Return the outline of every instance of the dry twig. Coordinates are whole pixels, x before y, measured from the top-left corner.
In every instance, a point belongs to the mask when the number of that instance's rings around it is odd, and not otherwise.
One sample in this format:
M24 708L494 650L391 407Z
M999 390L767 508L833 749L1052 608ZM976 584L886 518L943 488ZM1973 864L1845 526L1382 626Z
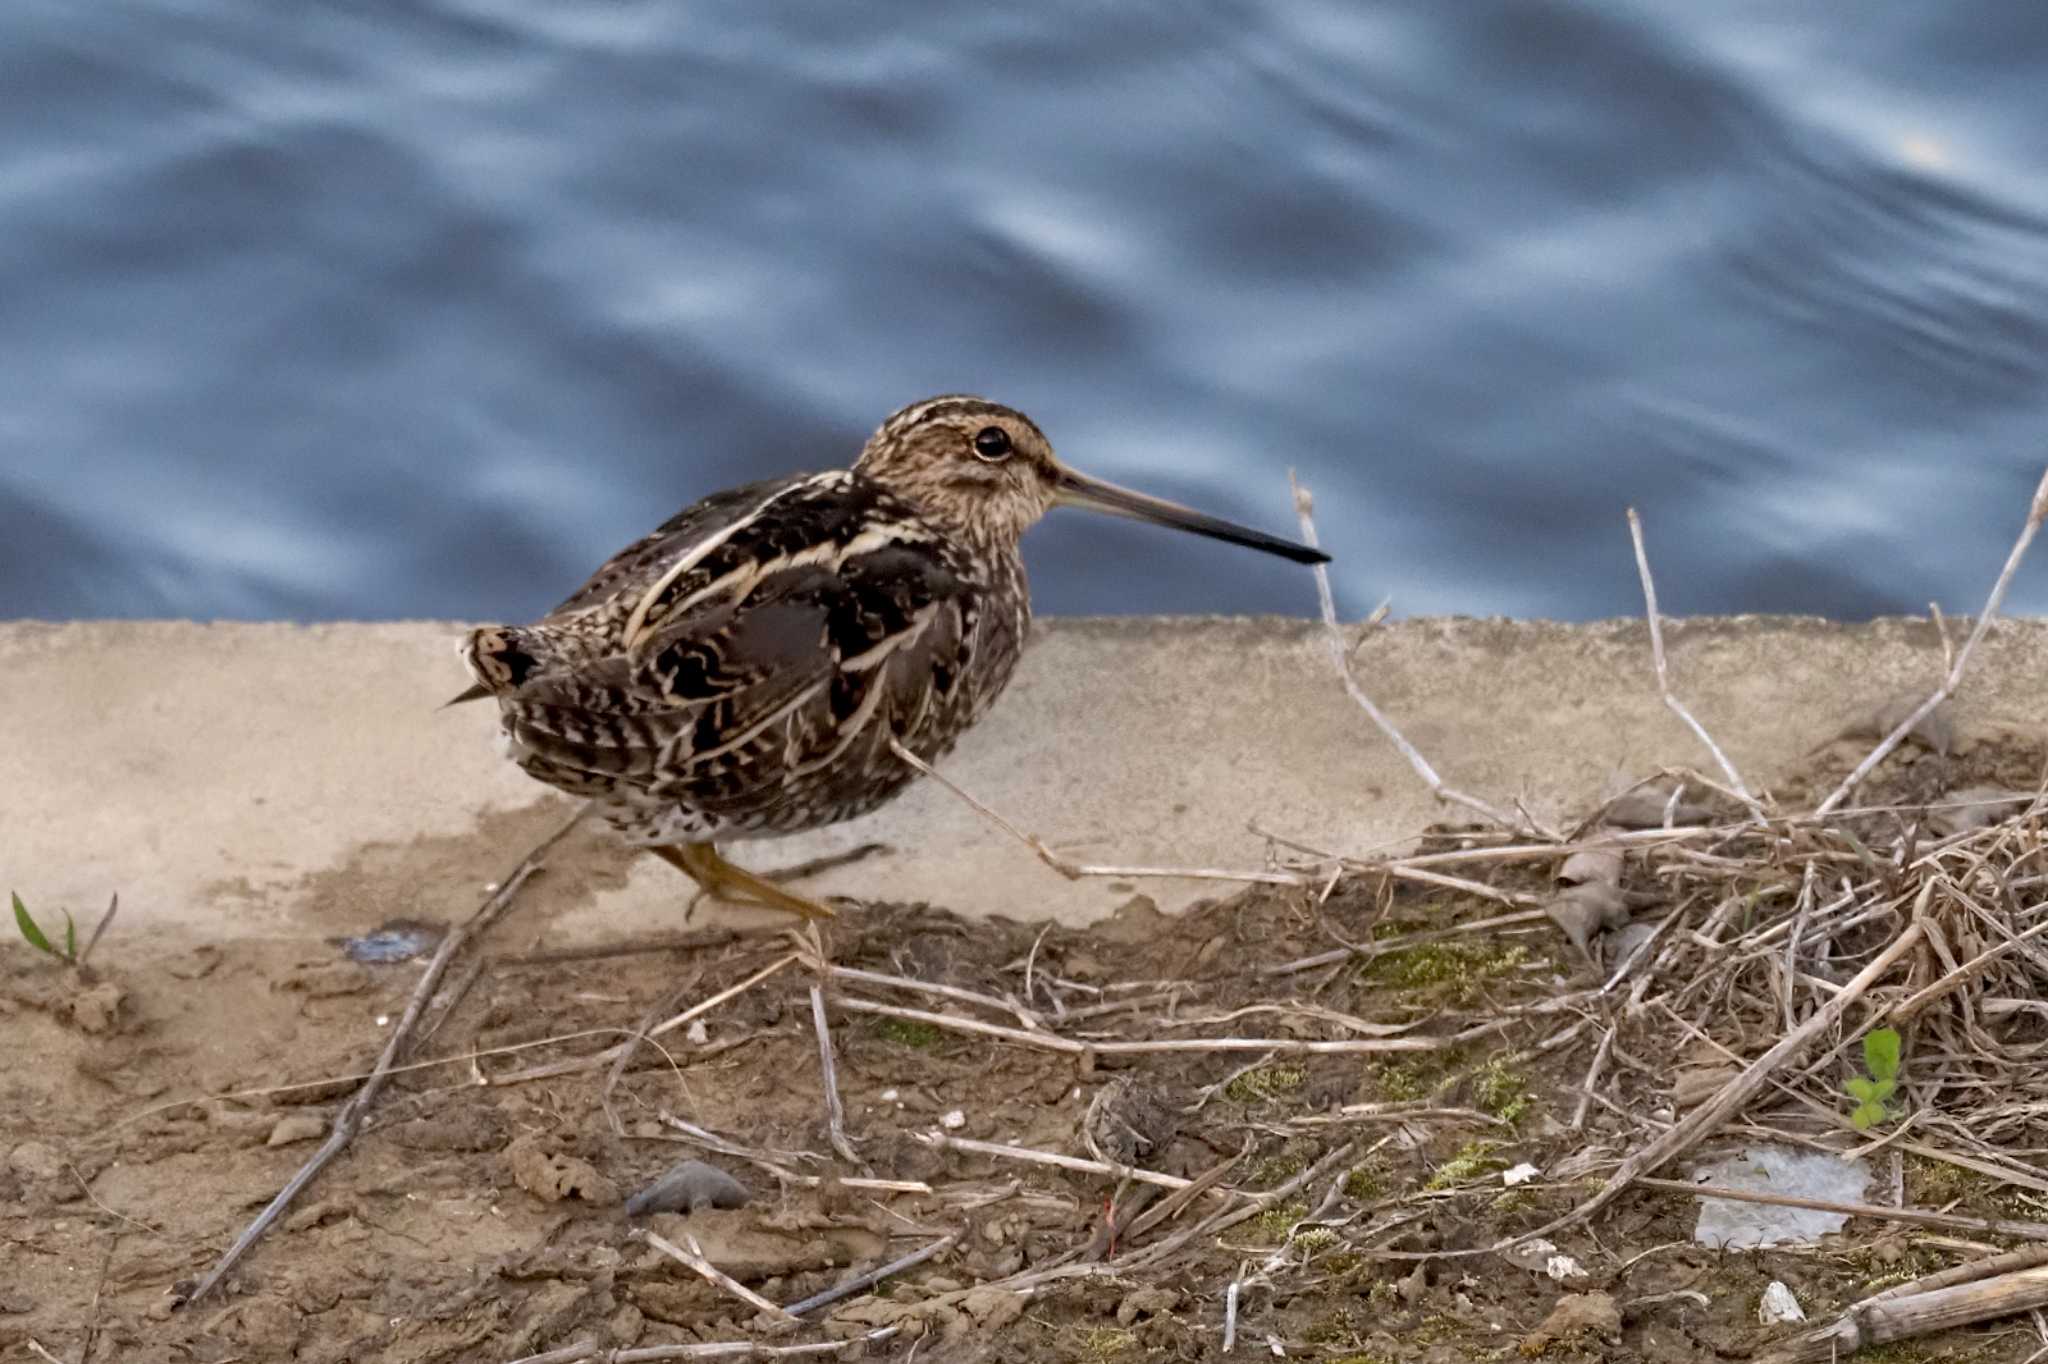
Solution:
M1751 794L1736 768L1712 736L1675 695L1669 682L1660 615L1657 604L1654 582L1648 561L1640 516L1634 507L1629 507L1627 517L1642 588L1652 647L1654 669L1659 690L1666 706L1683 721L1707 749L1727 779L1732 791L1760 822L1767 818L1766 812Z
M1312 564L1329 653L1348 695L1396 748L1437 799L1466 807L1505 829L1525 833L1553 842L1560 841L1553 832L1540 828L1528 817L1514 818L1481 799L1447 786L1423 754L1396 728L1357 682L1338 620L1327 564ZM1290 475L1290 483L1304 543L1314 548L1319 544L1313 517L1313 497Z
M368 1079L337 1115L327 1141L230 1246L184 1301L188 1306L205 1298L293 1201L352 1140L365 1114L381 1091L409 1040L450 961L469 940L486 930L509 905L527 879L541 868L545 855L580 823L591 807L586 802L573 817L531 851L483 904L442 940Z
M725 1292L757 1311L786 1322L795 1322L795 1317L776 1304L749 1289L710 1263L692 1237L688 1249L676 1245L656 1233L643 1229L635 1229L629 1235L688 1268Z
M1838 807L1866 776L1932 713L1953 695L1965 673L1972 653L1999 612L2006 593L2034 537L2048 517L2048 471L2044 474L2032 498L2026 521L1970 633L1959 650L1939 687L1887 735L1816 809L1815 814L1823 817Z

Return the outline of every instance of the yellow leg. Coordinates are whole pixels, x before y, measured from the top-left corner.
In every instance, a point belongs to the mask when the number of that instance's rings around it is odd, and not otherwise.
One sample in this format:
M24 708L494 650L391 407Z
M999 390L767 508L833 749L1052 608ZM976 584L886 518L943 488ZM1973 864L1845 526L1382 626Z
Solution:
M712 844L707 842L654 846L651 851L687 875L708 894L793 913L808 919L836 917L835 912L827 906L784 890L767 880L733 864L718 854Z

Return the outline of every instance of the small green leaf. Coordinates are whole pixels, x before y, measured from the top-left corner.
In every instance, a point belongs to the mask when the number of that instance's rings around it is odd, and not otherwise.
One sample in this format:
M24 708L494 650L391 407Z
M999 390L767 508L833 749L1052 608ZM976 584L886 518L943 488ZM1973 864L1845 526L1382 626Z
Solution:
M1888 1115L1882 1103L1866 1102L1854 1109L1849 1116L1852 1125L1859 1131L1864 1131L1884 1121Z
M1872 1093L1869 1097L1872 1101L1882 1103L1890 1099L1896 1090L1897 1082L1891 1079L1885 1079L1876 1082Z
M13 912L20 935L33 947L52 956L58 955L47 938L31 916L17 893L11 893Z
M1895 1080L1900 1071L1901 1042L1899 1033L1895 1029L1885 1028L1872 1031L1864 1037L1864 1051L1866 1067L1873 1078L1882 1081Z
M64 912L66 920L65 941L65 949L64 956L67 961L75 962L77 958L77 942L75 921L67 908Z
M1861 1076L1849 1078L1845 1083L1845 1087L1851 1096L1865 1103L1880 1101L1883 1096L1878 1093L1879 1083Z

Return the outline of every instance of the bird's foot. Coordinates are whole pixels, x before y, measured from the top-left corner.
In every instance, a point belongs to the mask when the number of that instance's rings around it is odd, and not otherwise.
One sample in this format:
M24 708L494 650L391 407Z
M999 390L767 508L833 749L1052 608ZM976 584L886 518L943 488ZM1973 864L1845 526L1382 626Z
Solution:
M806 919L831 919L836 917L835 911L823 904L783 889L767 879L727 861L708 842L654 846L651 851L686 874L707 894L742 903L794 913Z

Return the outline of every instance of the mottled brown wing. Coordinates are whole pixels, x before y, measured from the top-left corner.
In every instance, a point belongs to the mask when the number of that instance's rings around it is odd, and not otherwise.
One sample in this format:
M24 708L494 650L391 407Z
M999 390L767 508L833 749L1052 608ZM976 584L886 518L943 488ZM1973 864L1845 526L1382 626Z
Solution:
M727 527L769 499L812 476L802 475L756 482L709 496L677 513L656 530L609 558L578 590L548 613L553 616L577 613L610 600L637 582L650 581L659 575L661 568L697 543Z
M547 670L505 697L509 728L519 744L546 763L603 775L657 797L727 817L763 815L878 717L914 728L931 708L935 684L950 696L964 665L965 620L972 614L975 588L942 540L920 536L907 542L857 535L825 540L819 562L805 562L674 601L674 612L636 636L634 648Z

